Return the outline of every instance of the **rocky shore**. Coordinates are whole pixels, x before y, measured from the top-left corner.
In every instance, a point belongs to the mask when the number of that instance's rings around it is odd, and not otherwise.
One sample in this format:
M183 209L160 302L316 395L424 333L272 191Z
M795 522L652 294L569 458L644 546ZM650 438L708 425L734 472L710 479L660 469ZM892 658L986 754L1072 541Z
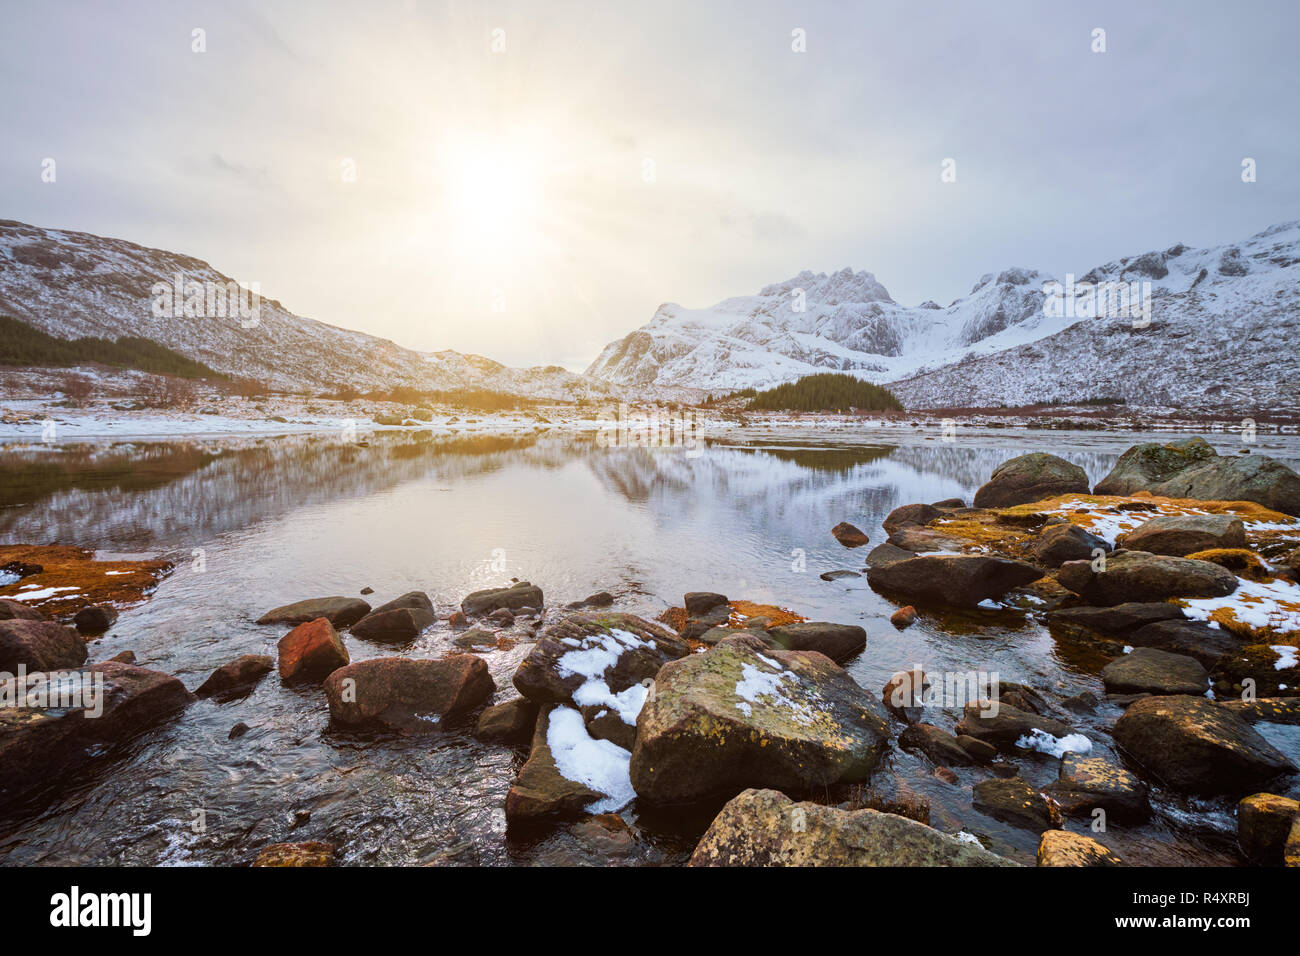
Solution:
M314 695L333 732L382 748L386 739L468 729L482 744L518 752L518 769L502 808L511 831L529 834L578 825L609 846L635 840L623 816L630 808L687 814L718 807L690 857L690 865L812 865L1003 866L1017 862L948 821L932 824L924 804L882 799L874 788L897 750L919 756L937 777L968 793L969 820L992 819L1036 839L1039 866L1115 866L1126 862L1108 843L1106 822L1141 824L1165 796L1236 802L1239 863L1300 865L1300 805L1292 796L1300 755L1268 730L1300 721L1300 475L1263 456L1219 457L1202 441L1134 446L1094 488L1080 468L1050 454L1023 455L997 467L971 501L917 502L897 508L882 522L888 539L870 548L853 515L833 516L826 530L863 564L821 574L827 582L858 575L899 606L889 621L900 630L935 615L1026 613L1046 626L1055 642L1092 663L1106 694L1063 697L1052 687L998 680L954 701L952 677L905 663L884 687L862 687L844 667L862 655L879 653L863 626L803 619L795 610L697 590L653 621L620 611L607 591L564 606L547 605L541 586L522 580L468 594L450 611L416 590L375 605L361 597L284 595L290 603L263 612L256 623L279 635L275 654L213 661L211 674L191 690L171 675L136 665L129 654L95 662L95 637L113 624L117 608L145 598L166 567L97 567L87 553L59 553L69 583L45 584L37 550L6 549L9 598L0 600L0 802L11 805L99 760L110 746L179 719L197 699L238 702L274 673L286 692ZM336 844L314 841L248 848L253 865L327 865L338 859ZM431 627L450 632L457 652L428 660L402 652ZM521 645L510 686L497 686L482 652ZM1104 723L1116 760L1096 755L1079 717L1114 712ZM1030 757L1059 763L1050 784L1024 772ZM354 661L342 634L373 654ZM119 577L129 590L105 591Z

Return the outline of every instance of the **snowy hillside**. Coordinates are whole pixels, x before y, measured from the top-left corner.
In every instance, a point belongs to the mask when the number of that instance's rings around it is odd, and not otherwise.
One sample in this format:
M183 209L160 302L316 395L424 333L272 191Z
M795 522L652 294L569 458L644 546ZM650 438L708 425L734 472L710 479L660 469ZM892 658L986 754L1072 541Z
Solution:
M1246 404L1276 409L1297 407L1295 349L1280 354L1300 326L1300 222L1276 226L1242 243L1202 250L1182 246L1111 262L1075 279L1079 282L1150 282L1151 325L1137 329L1132 318L1079 318L1083 297L1046 310L1044 286L1056 277L1017 268L983 276L968 295L943 308L930 301L914 308L897 304L872 274L845 269L830 275L805 272L753 295L728 299L709 309L692 310L673 304L662 305L648 324L606 347L587 373L620 385L670 384L709 388L765 387L816 371L843 370L878 383L898 383L895 391L909 407L1013 405L1043 399L1124 396L1139 404L1234 409Z
M280 389L299 391L333 390L347 383L363 391L407 385L425 389L487 388L542 398L601 397L611 390L605 383L589 380L556 366L514 370L486 358L449 351L421 353L364 333L342 329L292 314L263 289L255 324L243 317L157 317L153 313L155 283L194 282L227 285L233 280L197 259L124 241L0 220L0 315L9 315L62 338L129 335L149 338L231 376L253 379Z

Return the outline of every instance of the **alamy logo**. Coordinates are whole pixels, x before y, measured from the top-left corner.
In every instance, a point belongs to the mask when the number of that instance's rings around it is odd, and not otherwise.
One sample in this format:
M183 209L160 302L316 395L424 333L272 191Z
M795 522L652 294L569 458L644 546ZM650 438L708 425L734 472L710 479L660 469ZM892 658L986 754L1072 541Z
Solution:
M54 927L66 928L87 927L130 927L135 937L148 936L151 931L151 893L82 893L75 884L68 893L54 894L51 898L50 924Z
M260 282L242 284L233 280L225 284L211 281L186 280L178 271L170 283L161 281L154 284L150 290L153 300L151 311L155 318L239 318L242 329L252 329L260 323Z
M25 664L19 663L16 674L0 671L0 708L62 709L78 709L83 711L83 719L93 719L102 716L105 698L103 673L98 671L53 671L28 674Z

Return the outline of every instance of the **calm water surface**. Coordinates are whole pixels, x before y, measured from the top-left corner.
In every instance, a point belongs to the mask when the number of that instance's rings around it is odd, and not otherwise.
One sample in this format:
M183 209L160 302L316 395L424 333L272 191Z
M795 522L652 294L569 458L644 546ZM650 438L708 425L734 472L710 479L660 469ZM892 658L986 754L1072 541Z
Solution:
M444 618L469 590L528 578L555 608L600 589L616 594L616 607L652 618L693 589L786 606L811 619L860 624L868 633L867 648L848 671L873 693L897 670L919 663L930 671L986 670L1062 695L1102 691L1096 663L1057 645L1042 624L1019 612L972 612L933 618L899 633L886 620L895 607L856 578L822 582L821 571L862 568L866 550L846 551L827 534L833 524L848 519L882 542L881 519L898 504L970 496L1001 460L1029 451L1049 450L1081 465L1095 482L1140 435L970 430L952 444L909 430L838 429L824 434L804 429L741 430L711 439L704 451L599 448L590 437L532 434L462 438L378 434L363 448L318 437L0 447L0 542L73 543L113 554L164 555L179 563L148 603L123 613L112 632L92 644L92 661L130 649L144 666L176 674L193 690L216 667L244 653L273 654L282 629L252 623L268 608L305 597L373 589L375 605L410 589L427 590ZM502 802L523 755L476 742L462 726L420 738L333 734L320 688L286 689L272 674L243 702L197 702L179 719L107 754L93 769L50 789L0 820L0 864L241 864L278 840L330 840L348 864L678 863L688 855L713 810L656 812L633 805L622 812L638 837L635 849L618 856L568 827L525 835L506 832ZM1152 823L1107 834L1109 844L1133 863L1232 863L1232 805L1160 797ZM976 833L992 848L1030 863L1037 837L988 819L970 808L974 770L958 770L958 787L936 779L928 762L895 750L872 780L882 796L919 795L930 801L933 825ZM441 622L409 648L395 650L344 636L353 660L390 655L437 657L456 650ZM529 646L486 653L502 701L515 694L509 677ZM1101 729L1120 714L1105 705L1077 722L1098 754L1114 756ZM1056 778L1056 759L1032 754L1019 760L1023 775L1037 784ZM1298 440L1264 437L1254 450L1300 464ZM1300 737L1281 727L1270 739L1300 757ZM952 710L925 718L948 728L961 716ZM1236 451L1232 436L1206 435L1223 452ZM253 728L238 742L226 738L238 720ZM193 831L200 810L207 830Z

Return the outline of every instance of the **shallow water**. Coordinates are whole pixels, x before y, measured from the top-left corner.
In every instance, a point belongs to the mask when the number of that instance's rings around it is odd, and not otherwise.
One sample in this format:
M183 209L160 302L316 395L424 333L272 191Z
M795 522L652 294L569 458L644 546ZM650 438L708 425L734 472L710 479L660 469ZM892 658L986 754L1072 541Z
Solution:
M867 648L848 671L874 694L896 670L920 664L928 671L991 671L1062 696L1101 689L1095 663L1059 645L1033 617L1007 610L930 616L899 633L886 620L896 606L868 589L864 578L821 581L824 570L862 568L866 550L843 549L827 531L845 519L882 542L881 519L898 504L970 496L1000 461L1028 451L1049 450L1081 465L1094 483L1140 435L967 430L951 444L912 429L739 429L711 438L702 450L604 448L589 437L528 433L462 439L378 433L365 448L318 436L188 442L0 446L0 541L78 544L110 553L170 556L178 565L147 604L124 612L112 632L92 644L92 661L132 649L142 665L176 674L193 690L217 666L244 653L272 653L284 629L253 624L266 609L305 597L373 589L375 605L413 588L428 591L444 619L466 592L519 577L540 584L552 609L601 589L613 592L617 608L652 618L694 589L788 607L811 619L860 624L868 633ZM274 841L324 839L338 844L345 863L675 863L688 855L711 813L626 808L637 844L614 849L571 828L507 835L502 802L521 755L475 742L462 725L421 737L335 735L319 688L285 689L272 674L243 702L197 702L178 720L142 736L0 819L0 862L8 864L240 864ZM1153 822L1123 831L1112 824L1107 842L1132 863L1232 863L1232 804L1159 798ZM992 848L1030 862L1037 836L995 822L971 809L972 770L958 770L958 787L935 778L927 761L895 750L872 779L885 797L918 795L929 801L934 826L976 833ZM441 622L409 648L397 650L344 637L353 661L390 654L433 658L455 650ZM501 700L514 695L509 678L528 646L486 653ZM1099 754L1113 755L1102 729L1120 713L1105 705L1077 722ZM1025 778L1040 784L1055 778L1057 759L1032 754L1018 760ZM1300 439L1262 437L1253 450L1298 464ZM1285 728L1273 740L1296 759L1300 736ZM949 729L961 714L953 709L925 718ZM1208 435L1222 453L1237 450L1231 435ZM253 727L240 741L226 739L238 720Z

